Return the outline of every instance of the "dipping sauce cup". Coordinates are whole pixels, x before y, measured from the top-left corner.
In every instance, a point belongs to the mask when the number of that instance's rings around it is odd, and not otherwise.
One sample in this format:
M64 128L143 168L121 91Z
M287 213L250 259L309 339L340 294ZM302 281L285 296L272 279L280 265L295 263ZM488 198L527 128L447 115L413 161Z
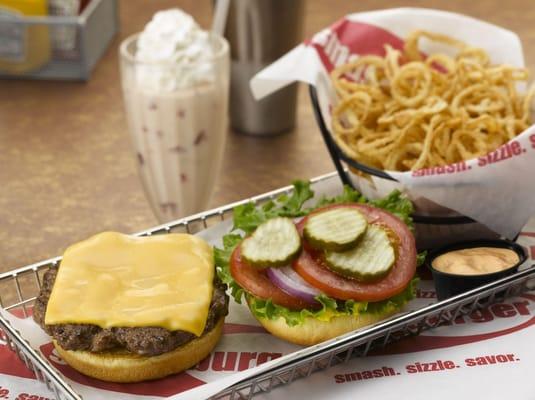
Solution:
M445 246L430 252L426 260L426 264L432 273L438 300L442 300L456 295L510 275L517 271L520 265L524 263L527 257L524 248L517 243L505 240L480 240L474 241L460 242ZM450 257L450 260L438 259L442 256Z

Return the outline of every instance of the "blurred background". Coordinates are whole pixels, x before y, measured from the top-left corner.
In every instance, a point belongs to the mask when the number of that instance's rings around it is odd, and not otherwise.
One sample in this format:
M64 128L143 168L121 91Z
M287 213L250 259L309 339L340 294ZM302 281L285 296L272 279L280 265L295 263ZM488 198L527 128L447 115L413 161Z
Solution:
M204 29L209 29L212 22L213 3L208 0L118 0L117 32L108 44L105 35L97 36L97 42L91 45L103 48L85 82L41 79L0 78L0 272L60 254L67 245L100 231L113 230L131 233L156 225L157 221L144 194L132 152L123 103L119 68L118 45L129 35L141 31L156 11L178 6L193 16ZM240 134L229 129L221 171L210 206L214 207L283 186L298 178L308 178L334 170L313 117L306 88L302 85L299 90L296 125L291 131L278 135L263 137ZM442 1L342 0L305 0L302 21L304 39L350 12L404 6L428 7L463 13L499 25L516 32L523 43L527 67L535 71L535 8L532 0L482 1L446 0ZM64 45L62 56L68 59L72 54L69 45L69 31L55 30ZM92 22L98 31L108 27L105 16L96 15Z

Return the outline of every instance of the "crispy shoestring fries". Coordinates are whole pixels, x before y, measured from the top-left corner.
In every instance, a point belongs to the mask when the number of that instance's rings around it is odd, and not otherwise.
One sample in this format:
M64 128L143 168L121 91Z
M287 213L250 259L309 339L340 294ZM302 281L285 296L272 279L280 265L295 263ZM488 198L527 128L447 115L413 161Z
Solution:
M528 80L528 70L507 65L492 65L486 52L444 35L415 30L406 40L403 52L386 45L384 57L374 56L361 56L354 62L342 65L332 71L331 76L339 101L333 110L332 123L334 138L345 153L359 162L384 170L405 171L428 167L441 166L485 155L517 136L531 124L531 106L535 91L534 85L524 95L517 92L517 84ZM423 38L450 46L457 52L453 58L445 54L434 54L424 57L419 49L419 40Z

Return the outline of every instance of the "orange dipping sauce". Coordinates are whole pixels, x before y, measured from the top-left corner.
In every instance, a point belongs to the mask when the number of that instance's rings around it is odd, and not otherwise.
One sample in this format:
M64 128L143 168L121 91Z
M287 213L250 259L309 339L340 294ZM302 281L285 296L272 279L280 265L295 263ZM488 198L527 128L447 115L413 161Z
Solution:
M514 251L506 248L492 247L476 247L458 250L454 250L443 254L435 258L432 262L432 267L436 270L445 273L459 275L480 275L494 273L510 268L520 261L519 255Z

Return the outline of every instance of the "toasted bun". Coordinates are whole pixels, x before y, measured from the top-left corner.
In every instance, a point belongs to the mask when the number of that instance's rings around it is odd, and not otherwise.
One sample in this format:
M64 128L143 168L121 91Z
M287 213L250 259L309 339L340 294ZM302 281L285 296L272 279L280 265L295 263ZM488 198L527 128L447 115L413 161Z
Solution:
M94 353L87 351L75 351L62 349L54 340L54 346L60 355L71 367L84 374L101 380L113 382L136 382L161 378L187 369L195 365L209 355L221 337L224 321L223 316L211 331L170 352L155 356L142 356L126 352L112 352Z
M289 326L286 322L284 318L280 317L276 320L272 320L265 318L259 318L255 316L265 329L275 336L287 341L297 344L307 346L313 345L380 321L398 312L399 308L387 313L366 313L354 316L341 316L332 318L329 322L324 322L311 317L307 317L304 323L296 326Z

